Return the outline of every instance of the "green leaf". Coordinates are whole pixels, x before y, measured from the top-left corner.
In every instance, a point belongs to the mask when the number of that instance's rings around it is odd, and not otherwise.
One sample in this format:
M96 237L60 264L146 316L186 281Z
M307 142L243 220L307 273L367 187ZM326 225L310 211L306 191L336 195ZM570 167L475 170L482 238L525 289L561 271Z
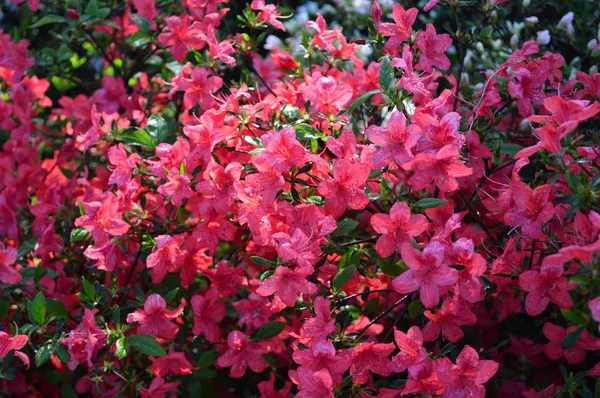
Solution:
M256 332L256 339L261 340L268 339L276 336L284 330L285 326L285 322L270 322L261 326Z
M133 347L142 353L149 356L166 356L167 354L161 345L151 336L143 334L135 334L127 337L128 343Z
M381 259L383 260L377 263L385 275L394 278L398 276L402 273L403 270L397 262L392 262L387 259Z
M251 256L250 258L252 261L253 262L258 265L269 266L277 266L277 262L265 259L261 257L257 256Z
M362 95L353 102L348 109L348 114L350 114L355 110L366 102L374 95L381 92L382 91L378 89L376 90L372 90Z
M258 137L250 136L244 136L243 139L247 142L251 144L262 148L263 147L262 142Z
M217 359L219 357L219 353L216 351L204 351L200 356L197 362L197 366L204 367L208 367L214 364L214 363Z
M94 285L90 282L84 278L82 278L83 291L85 295L90 300L94 300L96 296L96 291Z
M43 325L46 317L46 303L45 298L42 292L40 290L34 298L32 302L31 307L30 319L38 324Z
M517 144L511 143L502 143L500 146L500 152L506 154L510 156L513 156L518 152L523 149L523 147Z
M130 349L130 345L126 337L120 337L116 342L116 350L115 352L118 359L120 360L126 357L129 353Z
M448 202L449 201L440 199L434 198L426 198L417 202L417 206L423 208L435 208L444 205L448 204Z
M30 29L37 28L44 25L56 23L66 23L68 20L64 17L58 15L52 14L45 16L29 27Z
M410 318L414 318L419 315L422 306L420 301L418 300L412 300L408 306L408 313L410 317Z
M269 270L262 272L259 276L259 281L262 282L273 275L274 274L274 270Z
M63 303L61 301L53 299L46 299L46 304L48 313L51 315L56 315L62 317L66 320L69 320L69 314L67 309Z
M382 62L380 68L379 74L379 78L378 78L381 89L385 92L387 91L393 78L394 72L392 64L389 58L385 57Z
M146 126L146 130L155 143L164 143L169 134L167 122L165 120L160 114L154 113L148 120Z
M454 343L448 343L441 349L437 356L439 358L443 356L445 356L451 352L456 346Z
M85 239L90 235L89 231L81 227L79 227L71 231L70 236L70 242L76 242Z
M297 140L302 141L313 139L319 139L323 137L320 131L314 127L308 124L297 124L299 125L293 126L296 132L296 136Z
M51 344L45 344L40 347L36 352L35 359L36 367L40 367L41 366L46 362L47 362L51 355L53 350L53 348Z
M342 236L346 235L352 231L358 226L359 222L355 220L347 218L338 222L337 223L337 228L330 234L333 236Z
M575 311L576 310L567 310L561 309L561 312L564 317L569 321L577 325L582 325L586 323L585 319L580 313Z
M350 265L338 272L334 277L332 281L332 287L336 289L339 289L345 285L352 277L356 268L355 265Z
M582 333L585 329L584 327L579 327L564 337L561 344L563 349L567 349L571 347L575 344Z
M31 252L37 243L38 239L37 238L33 238L24 242L18 247L17 254L17 258L21 259L22 258Z
M0 301L0 321L3 321L7 314L9 309L9 301Z
M125 143L134 145L138 145L153 148L155 148L157 144L151 135L147 132L139 128L138 130L124 134L121 138Z

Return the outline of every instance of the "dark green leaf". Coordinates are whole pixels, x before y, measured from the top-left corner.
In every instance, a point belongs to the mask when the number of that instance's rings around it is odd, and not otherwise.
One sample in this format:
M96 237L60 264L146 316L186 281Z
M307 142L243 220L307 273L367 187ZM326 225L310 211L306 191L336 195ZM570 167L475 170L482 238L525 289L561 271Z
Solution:
M268 339L276 336L284 330L285 326L285 322L270 322L261 326L256 332L256 339L261 340Z
M564 337L562 341L562 347L563 349L567 349L571 347L575 344L585 328L581 327L579 327Z
M164 143L169 134L167 122L165 120L160 114L154 113L148 120L146 126L146 130L155 143L157 144Z
M67 19L63 17L58 15L51 14L45 16L29 27L30 29L32 28L36 28L44 25L56 23L66 23Z
M345 285L352 277L356 268L355 265L350 265L338 272L334 277L332 281L332 287L336 289L339 289Z
M376 90L372 90L362 95L353 102L348 109L348 114L351 114L353 111L366 102L374 95L381 92L382 91L378 89Z
M394 72L392 64L389 58L385 57L382 62L380 68L379 74L379 78L378 78L381 89L385 92L389 89L390 84L393 78Z
M70 355L65 345L60 343L56 343L54 348L55 350L56 355L59 359L62 362L66 364L70 361Z
M337 222L337 228L330 234L333 236L342 236L346 235L352 231L358 226L359 222L355 220L348 218Z
M143 334L135 334L127 337L128 343L133 347L142 353L149 356L166 356L167 354L161 345L151 336Z
M502 143L500 146L500 152L508 155L513 156L522 149L523 149L523 147L517 144L511 143Z
M448 204L448 202L449 201L435 198L426 198L417 202L417 206L421 207L422 208L435 208L444 205Z
M277 266L277 262L265 259L261 257L257 256L251 256L250 258L255 264L260 265L266 266L270 266L272 267Z
M418 300L412 300L408 306L408 313L411 318L414 318L419 315L422 305L421 307L421 302Z
M18 248L17 257L20 259L30 253L37 243L37 238L32 238L22 243Z
M50 315L56 315L62 317L66 320L69 320L69 314L67 309L63 303L61 301L53 299L46 299L46 304L47 310Z
M564 317L569 321L577 325L582 325L586 322L584 317L578 312L574 310L567 310L561 309L561 312Z
M96 296L96 293L94 285L90 282L84 278L82 279L83 291L85 295L90 300L94 300Z
M7 314L9 309L9 301L0 301L0 321L3 321Z
M444 356L448 354L454 349L456 345L453 343L448 343L442 348L438 354L438 357L440 357Z

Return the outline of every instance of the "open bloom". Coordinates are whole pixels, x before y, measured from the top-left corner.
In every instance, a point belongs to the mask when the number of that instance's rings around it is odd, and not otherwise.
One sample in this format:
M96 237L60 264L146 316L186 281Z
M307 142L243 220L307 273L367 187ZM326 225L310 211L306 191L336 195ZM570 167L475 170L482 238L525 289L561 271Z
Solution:
M234 378L240 378L245 374L247 366L256 373L262 372L268 365L265 359L262 355L268 351L260 343L250 342L245 334L237 330L232 332L228 335L227 344L229 349L217 359L216 364L220 367L231 367L230 372L230 376Z
M573 306L573 302L568 292L569 282L563 277L564 267L562 264L553 264L547 263L542 265L539 271L531 270L522 273L519 278L519 284L521 288L529 293L526 298L525 304L527 314L531 316L538 315L543 312L551 301L563 309L568 309Z
M127 323L139 322L142 333L155 337L170 339L174 338L180 328L171 321L179 316L183 311L184 305L182 304L175 310L167 310L165 301L159 294L152 294L147 299L142 310L138 310L133 313L127 315Z
M7 333L0 331L0 358L4 358L12 351L14 351L15 356L19 357L26 365L29 369L30 362L28 356L19 350L24 347L28 340L27 335L16 335L10 338Z
M399 250L402 244L408 242L411 238L421 234L427 229L427 218L423 215L419 215L411 216L410 209L406 203L402 202L396 202L392 207L390 211L390 215L379 213L373 215L371 219L371 224L376 232L383 234L377 241L376 246L377 254L383 258L388 257L398 248Z

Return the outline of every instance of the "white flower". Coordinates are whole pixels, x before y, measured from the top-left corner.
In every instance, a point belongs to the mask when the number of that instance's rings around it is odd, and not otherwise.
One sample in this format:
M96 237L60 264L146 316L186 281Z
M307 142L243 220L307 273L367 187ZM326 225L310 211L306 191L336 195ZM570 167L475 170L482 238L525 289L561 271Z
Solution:
M557 26L567 31L567 35L572 36L574 33L574 28L572 24L574 17L574 13L572 12L568 12L570 13L565 14L558 23Z
M545 45L549 43L551 39L550 34L548 30L545 30L537 32L537 43L541 45Z
M587 47L589 50L593 50L597 48L598 44L598 41L596 39L592 39L587 43Z
M525 19L525 20L528 25L534 25L538 23L539 21L539 20L536 16L532 16Z
M266 50L279 49L284 49L285 47L283 43L278 37L273 35L269 35L266 39L266 43L265 43L264 47Z
M519 39L516 33L511 36L510 43L510 44L513 49L517 49L519 45Z

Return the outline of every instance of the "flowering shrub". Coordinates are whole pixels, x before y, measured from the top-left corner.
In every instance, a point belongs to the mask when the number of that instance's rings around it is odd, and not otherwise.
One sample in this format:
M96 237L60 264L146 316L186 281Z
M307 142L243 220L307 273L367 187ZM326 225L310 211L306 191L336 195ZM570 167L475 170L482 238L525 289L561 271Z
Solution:
M2 7L0 43L0 396L132 396L391 397L401 396L484 397L598 396L600 295L600 142L597 125L600 103L598 25L600 10L593 0L533 2L528 0L334 1L325 6L215 0L45 1L10 0Z

